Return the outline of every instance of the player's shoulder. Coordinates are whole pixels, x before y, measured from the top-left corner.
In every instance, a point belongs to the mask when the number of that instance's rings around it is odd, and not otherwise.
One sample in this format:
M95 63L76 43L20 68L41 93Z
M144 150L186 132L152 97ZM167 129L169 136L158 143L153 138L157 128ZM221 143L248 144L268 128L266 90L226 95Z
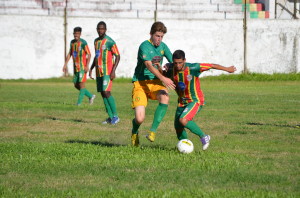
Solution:
M106 35L105 35L104 39L106 39L108 43L115 43L115 42L110 36Z
M140 45L140 47L143 46L147 46L152 45L150 41L148 40L143 41Z
M201 63L187 63L186 61L185 65L187 68L188 66L190 70L199 70L200 64Z
M165 48L163 49L168 48L169 48L166 43L162 42L161 41L160 47Z
M87 45L87 44L86 40L85 40L81 38L80 37L80 42L83 44Z

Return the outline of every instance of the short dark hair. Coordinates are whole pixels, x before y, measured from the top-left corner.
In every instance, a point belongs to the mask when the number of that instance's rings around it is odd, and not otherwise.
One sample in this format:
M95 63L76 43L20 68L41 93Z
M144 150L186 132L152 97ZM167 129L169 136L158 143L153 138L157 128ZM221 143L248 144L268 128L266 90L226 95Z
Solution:
M82 32L82 28L80 27L75 27L74 30L74 32Z
M100 21L97 25L97 27L101 25L105 26L105 29L107 29L106 24L104 21Z
M150 33L152 35L156 33L154 32L163 32L164 34L167 33L167 29L165 25L161 22L158 21L158 22L153 23L153 24L151 28Z
M185 54L183 50L177 50L173 53L173 57L171 58L176 59L180 59L184 60L185 58Z

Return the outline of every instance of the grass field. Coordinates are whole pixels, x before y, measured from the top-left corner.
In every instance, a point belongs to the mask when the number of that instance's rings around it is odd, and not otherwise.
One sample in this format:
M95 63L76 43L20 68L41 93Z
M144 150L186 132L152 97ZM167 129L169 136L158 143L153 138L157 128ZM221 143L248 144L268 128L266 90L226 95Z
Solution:
M150 127L157 102L150 101L147 111L146 119L140 129L141 139L141 148L130 147L131 123L133 112L130 106L132 85L128 79L116 79L112 92L116 100L121 122L115 126L99 124L107 117L99 93L93 106L89 106L86 98L82 106L75 106L78 94L69 78L38 80L0 80L0 197L158 197L215 197L300 197L300 75L253 75L235 75L203 78L201 82L206 98L206 105L195 119L205 133L213 137L208 151L202 151L200 142L196 136L189 132L189 137L195 145L195 151L189 155L179 154L175 148L177 141L173 126L173 117L176 107L176 93L171 91L171 101L168 112L160 126L156 141L152 143L148 142L144 136ZM95 94L95 81L88 80L87 88Z

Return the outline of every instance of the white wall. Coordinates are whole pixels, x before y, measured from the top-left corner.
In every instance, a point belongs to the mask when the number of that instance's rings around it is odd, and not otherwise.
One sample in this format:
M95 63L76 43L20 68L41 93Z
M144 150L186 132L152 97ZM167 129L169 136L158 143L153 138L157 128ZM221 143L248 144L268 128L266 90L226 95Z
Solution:
M2 47L0 55L1 66L0 79L36 79L63 76L62 67L64 63L64 30L62 17L44 16L32 16L0 15L0 40ZM244 63L243 56L243 20L169 20L162 20L168 28L168 32L163 39L169 46L171 50L181 49L185 51L189 62L209 62L218 63L226 66L235 65L238 69L238 73L242 72ZM299 40L300 30L300 20L266 20L254 19L248 21L248 68L250 72L269 73L287 73L300 71L300 44ZM97 37L96 26L101 19L107 23L108 33L117 43L121 56L121 61L116 73L120 77L132 77L136 63L137 51L140 43L150 37L149 32L153 19L123 19L80 17L69 17L68 22L68 44L73 37L72 32L75 26L83 27L82 38L88 42L93 56L93 40ZM209 71L205 75L217 75L223 72ZM70 60L68 67L72 73L72 61Z

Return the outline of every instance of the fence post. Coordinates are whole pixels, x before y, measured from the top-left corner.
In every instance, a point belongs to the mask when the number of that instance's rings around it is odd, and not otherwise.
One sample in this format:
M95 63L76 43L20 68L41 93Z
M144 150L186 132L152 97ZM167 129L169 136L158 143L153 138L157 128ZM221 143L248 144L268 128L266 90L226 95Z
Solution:
M67 50L67 4L68 0L65 0L64 16L64 59L66 62ZM68 71L68 67L67 67L64 73L65 78L67 75L68 77L69 72Z
M155 0L155 5L154 18L154 22L158 21L157 20L157 0Z
M243 56L244 60L244 68L243 73L246 73L244 74L248 73L247 64L247 14L246 1L244 1L244 18L243 23L244 39L244 58Z

